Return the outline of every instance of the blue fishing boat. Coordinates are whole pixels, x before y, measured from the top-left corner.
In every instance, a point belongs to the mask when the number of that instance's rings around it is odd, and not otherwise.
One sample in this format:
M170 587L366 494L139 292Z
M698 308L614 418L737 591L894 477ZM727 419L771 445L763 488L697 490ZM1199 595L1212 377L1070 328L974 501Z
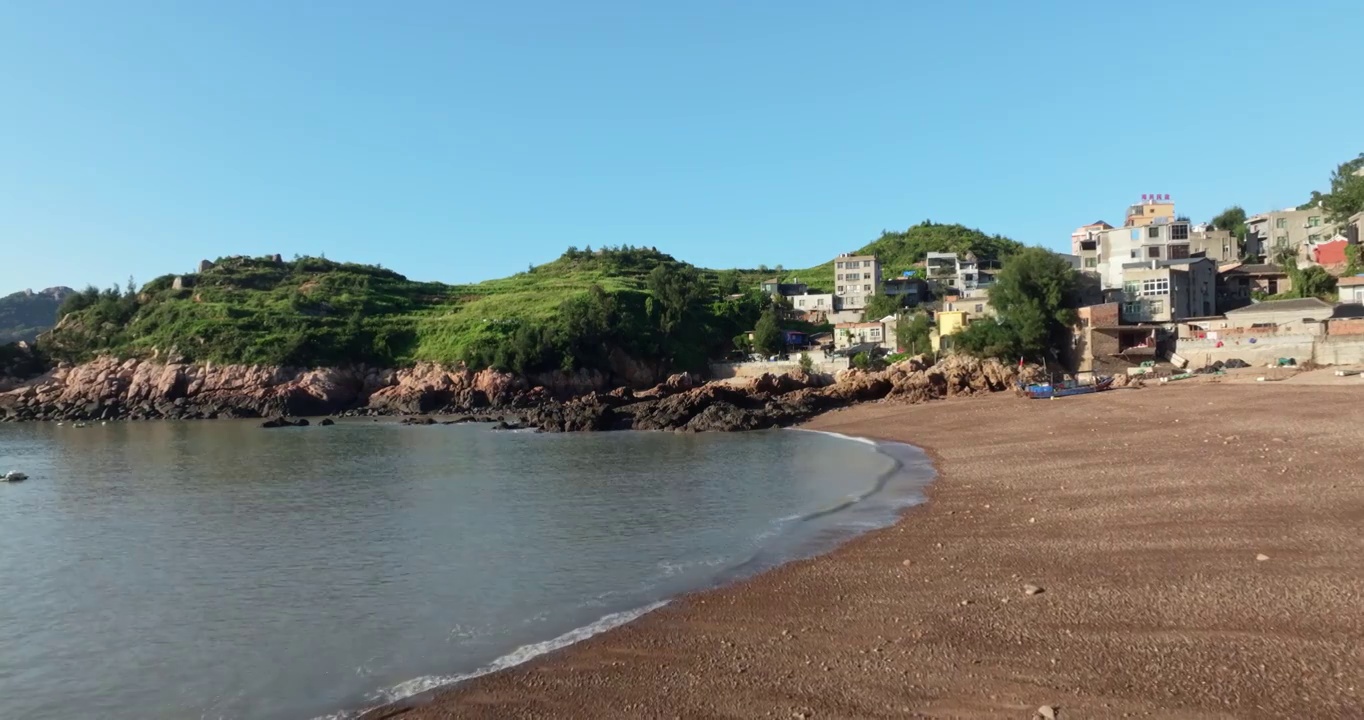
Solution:
M1023 394L1032 399L1049 399L1094 393L1111 389L1114 381L1113 377L1101 376L1089 383L1082 383L1072 380L1063 381L1059 383L1046 383L1030 384L1022 387Z

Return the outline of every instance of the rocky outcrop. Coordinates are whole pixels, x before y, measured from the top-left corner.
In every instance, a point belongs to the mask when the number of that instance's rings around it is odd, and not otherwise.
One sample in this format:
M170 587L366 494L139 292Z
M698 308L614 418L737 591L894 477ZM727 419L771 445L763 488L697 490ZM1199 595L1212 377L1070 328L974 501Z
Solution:
M704 382L688 373L673 375L652 388L636 391L626 387L600 388L600 376L562 374L553 389L533 382L543 376L523 377L493 370L477 371L426 364L400 370L358 368L299 369L104 359L74 367L63 367L0 396L0 419L13 420L269 417L268 428L297 424L282 418L339 414L410 415L477 413L485 419L495 410L513 410L525 424L507 423L508 427L533 427L552 432L601 431L618 429L704 431L753 430L794 424L831 409L888 398L912 402L1006 390L1015 387L1019 370L999 362L952 355L935 364L920 355L881 371L845 370L832 379L799 371L781 375L766 374L740 383ZM435 424L425 416L412 423Z
M546 431L559 432L624 429L647 430L718 431L750 430L792 425L826 411L858 403L889 398L912 402L1013 389L1019 376L1017 369L996 361L953 356L933 365L922 355L878 372L844 370L830 383L820 377L799 372L785 375L767 374L739 384L707 383L689 390L677 391L684 381L672 379L649 391L630 395L596 393L565 402L540 405L527 415L528 423ZM1034 375L1030 368L1025 380Z

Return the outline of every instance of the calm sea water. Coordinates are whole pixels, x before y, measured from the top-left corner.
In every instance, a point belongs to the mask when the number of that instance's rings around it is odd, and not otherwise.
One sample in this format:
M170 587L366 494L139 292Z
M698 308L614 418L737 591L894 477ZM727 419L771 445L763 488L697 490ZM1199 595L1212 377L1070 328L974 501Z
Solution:
M907 446L878 447L834 436L794 431L702 435L623 433L572 435L492 432L485 426L412 427L363 421L321 427L262 430L253 423L216 422L92 426L0 425L0 473L13 468L32 476L26 483L0 485L0 718L305 718L336 716L529 658L630 618L681 592L709 587L798 556L819 552L860 529L888 524L930 476L926 459Z

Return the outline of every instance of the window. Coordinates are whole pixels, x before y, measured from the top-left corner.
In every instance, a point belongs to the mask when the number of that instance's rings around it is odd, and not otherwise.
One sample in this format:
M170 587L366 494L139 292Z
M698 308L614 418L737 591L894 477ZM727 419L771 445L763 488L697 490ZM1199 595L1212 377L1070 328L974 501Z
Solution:
M1130 231L1130 239L1135 241L1141 239L1140 230L1139 228L1135 228Z
M864 260L866 261L862 261L862 267L867 268L873 267L872 266L872 261L868 260Z
M838 294L844 294L846 289L845 286L839 286L836 289Z
M1156 212L1156 208L1152 207L1148 207L1147 212L1149 214L1150 214L1154 215Z
M1308 236L1308 243L1316 243L1320 241L1320 234L1313 233Z
M1097 258L1090 257L1084 259L1084 267L1089 268L1093 268L1097 267Z
M1127 298L1134 298L1140 293L1140 283L1133 281L1129 281L1124 283L1123 289L1124 293Z
M1165 295L1169 295L1170 283L1168 278L1161 279L1155 279L1145 280L1141 282L1141 296Z
M1187 240L1189 237L1189 225L1185 223L1177 223L1171 226L1171 240Z
M817 298L816 301L816 306L819 307L823 307L825 303L825 299L823 298Z
M871 340L878 341L880 340L881 330L878 328L872 328L869 332L869 336Z
M1275 219L1275 229L1287 229L1287 218L1283 217L1280 217Z
M872 287L871 289L871 285L868 284L863 286L863 288L864 292L871 293Z
M1153 315L1164 313L1164 300L1151 300L1149 303L1149 312Z
M983 308L984 308L983 304L976 304L975 307L975 311L978 315L983 313Z
M1284 248L1288 247L1288 235L1282 235L1275 238L1275 246L1279 248Z
M843 261L840 261L836 262L836 269L844 269L845 265Z
M1319 216L1310 216L1307 221L1307 227L1320 227L1322 218Z
M1149 246L1147 249L1147 254L1148 258L1157 258L1157 259L1161 257L1161 246Z
M806 302L804 298L800 298L802 299L798 299L797 306L803 308L805 307Z
M1189 245L1169 245L1169 259L1182 259L1189 258Z
M1130 251L1130 255L1131 259L1139 259L1139 251L1135 249L1134 249Z
M841 274L837 274L836 279L839 281L843 281L845 278L844 274L839 273Z
M861 279L861 273L848 273L846 276L846 280L851 281L857 281Z
M1156 239L1160 237L1160 226L1150 226L1147 231L1147 237L1152 239Z
M1123 303L1121 308L1122 314L1130 316L1139 316L1143 314L1143 303L1139 301L1135 302L1127 302Z

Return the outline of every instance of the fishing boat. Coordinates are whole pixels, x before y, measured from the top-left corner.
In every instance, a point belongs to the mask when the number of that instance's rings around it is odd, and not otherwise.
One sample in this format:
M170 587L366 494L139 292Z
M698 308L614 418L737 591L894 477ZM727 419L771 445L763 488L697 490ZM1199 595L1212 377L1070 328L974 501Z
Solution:
M1030 384L1022 388L1023 394L1032 399L1049 399L1094 393L1111 389L1114 381L1113 377L1105 376L1095 377L1094 382L1082 383L1072 380L1063 381L1059 383L1046 383Z

